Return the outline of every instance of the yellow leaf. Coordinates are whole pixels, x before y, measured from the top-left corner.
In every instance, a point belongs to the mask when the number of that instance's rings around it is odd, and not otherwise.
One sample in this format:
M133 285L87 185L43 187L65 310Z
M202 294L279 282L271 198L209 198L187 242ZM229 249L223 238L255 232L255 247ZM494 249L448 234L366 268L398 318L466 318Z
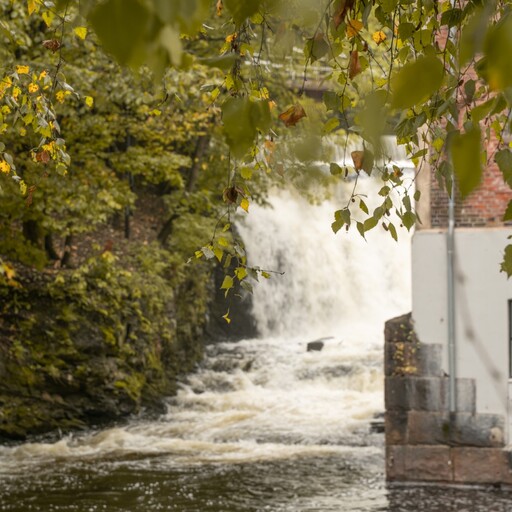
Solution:
M226 291L232 288L233 286L233 278L230 276L228 276L226 275L221 286L221 289L225 289Z
M221 262L223 257L223 250L217 247L213 249L214 254L218 261Z
M92 108L94 103L94 99L90 96L86 96L85 98L85 102L88 107L91 108Z
M161 115L162 114L161 110L155 108L149 112L149 115L157 117Z
M11 168L9 164L4 160L0 161L0 171L4 173L9 173Z
M87 34L87 28L85 27L78 26L73 29L74 33L81 39L83 40L86 38Z
M47 27L50 27L54 18L55 18L55 14L53 12L49 11L45 11L44 13L43 11L42 17Z
M249 201L245 198L244 197L241 201L240 205L242 209L246 211L248 214L249 206Z
M235 274L237 278L241 281L248 275L246 268L242 267L239 267L235 269Z
M16 68L16 72L19 74L28 74L30 70L28 65L17 65Z
M28 0L27 4L28 12L29 16L35 12L37 12L39 9L39 1L37 0Z
M5 262L2 266L3 272L5 276L8 280L12 280L15 277L16 273L13 267L6 263Z
M20 191L23 196L25 195L27 191L27 186L26 184L22 179L19 183Z
M58 90L56 94L56 98L59 103L63 103L66 95L65 96L65 92L61 90Z
M28 85L28 90L30 93L34 93L38 91L39 89L39 85L35 84L36 83L32 83Z
M382 31L378 31L373 33L372 38L375 42L376 43L379 45L387 39L387 38L386 34Z
M347 37L349 38L353 37L358 34L363 27L363 23L361 21L357 20L349 20L347 23Z
M229 317L229 308L225 315L224 314L222 318L229 324L231 321L231 319Z

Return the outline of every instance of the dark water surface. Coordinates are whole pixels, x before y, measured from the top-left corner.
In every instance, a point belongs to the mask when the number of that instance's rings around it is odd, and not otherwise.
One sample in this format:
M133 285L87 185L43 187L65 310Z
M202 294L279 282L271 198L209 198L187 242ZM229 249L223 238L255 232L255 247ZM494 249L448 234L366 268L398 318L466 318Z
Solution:
M64 438L54 443L42 442L0 447L0 512L265 512L512 512L512 494L483 490L385 489L383 434L370 434L370 424L375 414L383 411L382 333L385 319L410 311L409 266L409 241L401 235L398 245L383 231L371 245L356 234L356 238L334 237L330 227L333 212L347 199L315 207L286 193L277 198L272 209L260 209L254 204L246 225L240 227L250 253L261 268L286 269L286 275L255 288L253 313L264 339L210 345L201 367L182 382L178 395L168 401L168 413L155 421L134 421L124 426ZM307 352L306 344L324 336L322 352Z
M499 512L512 511L512 494L496 490L414 488L386 489L382 472L383 458L381 449L355 448L344 453L299 457L263 462L226 464L222 463L174 465L172 455L137 458L127 458L70 462L56 460L51 463L24 468L10 475L3 474L0 486L0 510L12 512L50 511L83 512L187 511L202 512L257 512L261 511L292 512L326 512L335 511L368 512Z

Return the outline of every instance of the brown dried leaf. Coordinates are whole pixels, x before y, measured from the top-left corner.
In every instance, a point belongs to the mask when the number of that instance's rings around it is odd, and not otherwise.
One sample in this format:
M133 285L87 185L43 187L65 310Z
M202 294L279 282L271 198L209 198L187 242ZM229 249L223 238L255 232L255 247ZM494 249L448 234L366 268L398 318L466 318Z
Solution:
M285 111L281 113L278 117L287 127L294 126L304 117L307 117L304 109L301 105L297 103L289 108Z
M352 153L351 151L351 156L354 163L354 166L355 170L359 171L359 170L363 169L364 153L364 151L353 151Z
M46 164L50 161L51 157L49 152L45 150L44 150L37 153L36 152L35 158L37 162L42 162L40 163Z
M61 42L55 39L50 39L52 40L45 40L41 43L45 48L50 50L53 52L55 52L61 48Z
M33 200L33 194L36 189L36 185L35 187L34 185L29 187L27 196L26 201L26 206L28 207L32 204Z
M224 189L223 194L223 198L224 202L231 204L235 204L237 200L238 196L238 192L236 187L232 186L233 187L228 187Z
M338 0L333 17L333 21L336 29L338 28L340 24L344 21L346 15L349 9L353 6L354 0Z
M358 52L359 51L355 50L350 53L349 68L349 78L352 79L356 76L361 73L362 69L359 60L358 56Z
M219 18L222 14L223 6L223 1L221 0L217 0L216 5L216 13Z

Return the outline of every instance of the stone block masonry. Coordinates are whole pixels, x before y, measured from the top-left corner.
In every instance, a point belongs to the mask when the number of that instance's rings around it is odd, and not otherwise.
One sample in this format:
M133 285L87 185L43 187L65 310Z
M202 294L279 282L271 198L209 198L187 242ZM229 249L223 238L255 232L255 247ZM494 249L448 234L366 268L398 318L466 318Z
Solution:
M442 370L442 346L433 344L422 344L414 332L410 314L387 321L385 329L385 405L386 475L388 482L401 483L475 484L512 485L512 474L504 438L505 420L502 416L494 414L476 413L476 388L474 379L456 378L457 413L450 413L448 397L449 387L448 377Z

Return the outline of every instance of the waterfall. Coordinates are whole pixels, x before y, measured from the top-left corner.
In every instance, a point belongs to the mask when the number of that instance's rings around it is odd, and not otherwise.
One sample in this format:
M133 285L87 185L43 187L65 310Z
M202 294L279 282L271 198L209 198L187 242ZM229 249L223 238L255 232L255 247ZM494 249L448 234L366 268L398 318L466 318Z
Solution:
M42 441L0 447L0 509L10 512L51 511L109 511L164 510L228 512L272 510L285 512L388 511L383 476L382 435L370 432L370 423L375 413L383 411L383 330L385 319L410 311L409 270L409 234L400 230L398 244L380 227L363 239L356 230L335 234L330 230L334 211L347 205L354 183L343 183L331 193L333 198L315 206L291 190L273 191L269 197L270 207L251 206L251 211L238 226L252 265L286 272L282 277L274 274L254 287L253 312L261 333L260 338L208 344L204 360L196 370L182 379L176 396L167 398L167 413L158 418L133 419L123 426L68 435L56 443ZM370 198L378 198L378 184L372 179L359 179L369 209L375 207ZM320 337L325 339L322 351L307 351L307 342Z
M254 287L253 312L262 336L315 338L333 336L345 341L371 344L382 343L382 333L385 319L410 311L410 234L404 229L399 231L399 241L395 242L379 225L363 239L354 227L348 233L343 229L335 235L331 229L334 211L346 205L354 183L342 183L330 199L316 206L292 191L275 191L269 196L270 207L252 206L251 211L238 227L246 245L250 264L277 271L283 271L285 275L275 275ZM371 197L378 197L378 184L367 177L361 185L362 192L367 194L366 202L371 206Z

